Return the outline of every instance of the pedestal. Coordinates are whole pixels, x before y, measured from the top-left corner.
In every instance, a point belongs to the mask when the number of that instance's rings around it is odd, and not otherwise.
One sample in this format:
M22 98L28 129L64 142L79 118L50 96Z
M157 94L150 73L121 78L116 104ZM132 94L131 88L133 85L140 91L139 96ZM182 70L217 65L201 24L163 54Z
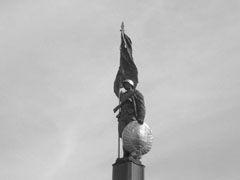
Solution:
M118 161L114 164L113 165L113 169L112 180L144 180L144 170L145 166L144 165L135 163L129 160L125 161L119 162Z

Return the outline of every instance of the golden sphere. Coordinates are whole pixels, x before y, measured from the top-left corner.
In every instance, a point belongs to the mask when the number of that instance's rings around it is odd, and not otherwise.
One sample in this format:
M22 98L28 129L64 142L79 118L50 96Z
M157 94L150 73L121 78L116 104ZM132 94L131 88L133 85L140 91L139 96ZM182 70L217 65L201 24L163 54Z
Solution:
M146 123L140 124L136 121L131 121L124 129L122 135L123 145L126 150L132 154L139 155L143 155L149 152L152 146L153 138L152 131Z

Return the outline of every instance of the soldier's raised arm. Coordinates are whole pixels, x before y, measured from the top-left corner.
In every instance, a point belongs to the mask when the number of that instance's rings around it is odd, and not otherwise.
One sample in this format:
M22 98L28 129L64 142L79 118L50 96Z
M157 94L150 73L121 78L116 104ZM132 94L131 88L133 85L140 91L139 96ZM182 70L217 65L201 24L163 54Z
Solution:
M130 89L132 90L129 90L126 92L122 94L121 93L120 99L122 103L123 103L134 95L134 89Z

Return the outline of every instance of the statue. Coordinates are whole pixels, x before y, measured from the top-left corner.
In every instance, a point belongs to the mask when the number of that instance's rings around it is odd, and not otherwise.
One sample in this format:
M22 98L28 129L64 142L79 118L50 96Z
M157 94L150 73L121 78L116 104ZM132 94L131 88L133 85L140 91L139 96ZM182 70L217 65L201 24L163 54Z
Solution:
M132 44L131 40L124 32L124 25L122 22L121 31L121 36L120 59L120 66L116 77L114 83L114 91L116 95L119 99L119 105L114 108L114 113L120 111L116 117L118 118L118 130L119 138L122 138L123 142L123 160L128 159L137 163L141 164L140 160L143 154L145 154L151 149L152 141L152 133L150 128L144 123L145 113L146 113L145 106L144 97L140 91L136 89L138 82L138 71L136 66L133 60L132 51Z
M117 116L118 120L118 129L119 137L122 138L122 134L124 129L129 123L133 121L137 121L140 125L144 123L145 113L145 109L144 98L143 96L138 90L134 89L134 84L132 80L128 79L123 81L123 86L126 91L126 92L120 94L120 102L121 102L118 106L114 108L114 112L116 112L120 107L121 109L121 110ZM123 147L123 151L124 153L123 157L126 158L130 157L130 152L128 151ZM135 159L139 159L141 157L134 156Z

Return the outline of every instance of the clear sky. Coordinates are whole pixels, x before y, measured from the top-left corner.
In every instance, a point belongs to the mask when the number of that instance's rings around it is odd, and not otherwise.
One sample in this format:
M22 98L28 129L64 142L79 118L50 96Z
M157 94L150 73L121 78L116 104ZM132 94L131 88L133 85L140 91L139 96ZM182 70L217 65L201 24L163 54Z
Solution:
M240 176L240 121L240 71L240 2L236 0L170 0L148 0L118 1L104 0L100 1L62 0L43 0L39 1L25 0L0 0L0 180L111 180L113 164L117 156L117 121L112 109L119 103L113 92L113 82L119 65L120 25L124 20L126 32L133 40L133 54L139 73L139 90L144 94L147 108L146 122L152 128L154 136L153 148L142 160L146 168L146 180L239 180Z

